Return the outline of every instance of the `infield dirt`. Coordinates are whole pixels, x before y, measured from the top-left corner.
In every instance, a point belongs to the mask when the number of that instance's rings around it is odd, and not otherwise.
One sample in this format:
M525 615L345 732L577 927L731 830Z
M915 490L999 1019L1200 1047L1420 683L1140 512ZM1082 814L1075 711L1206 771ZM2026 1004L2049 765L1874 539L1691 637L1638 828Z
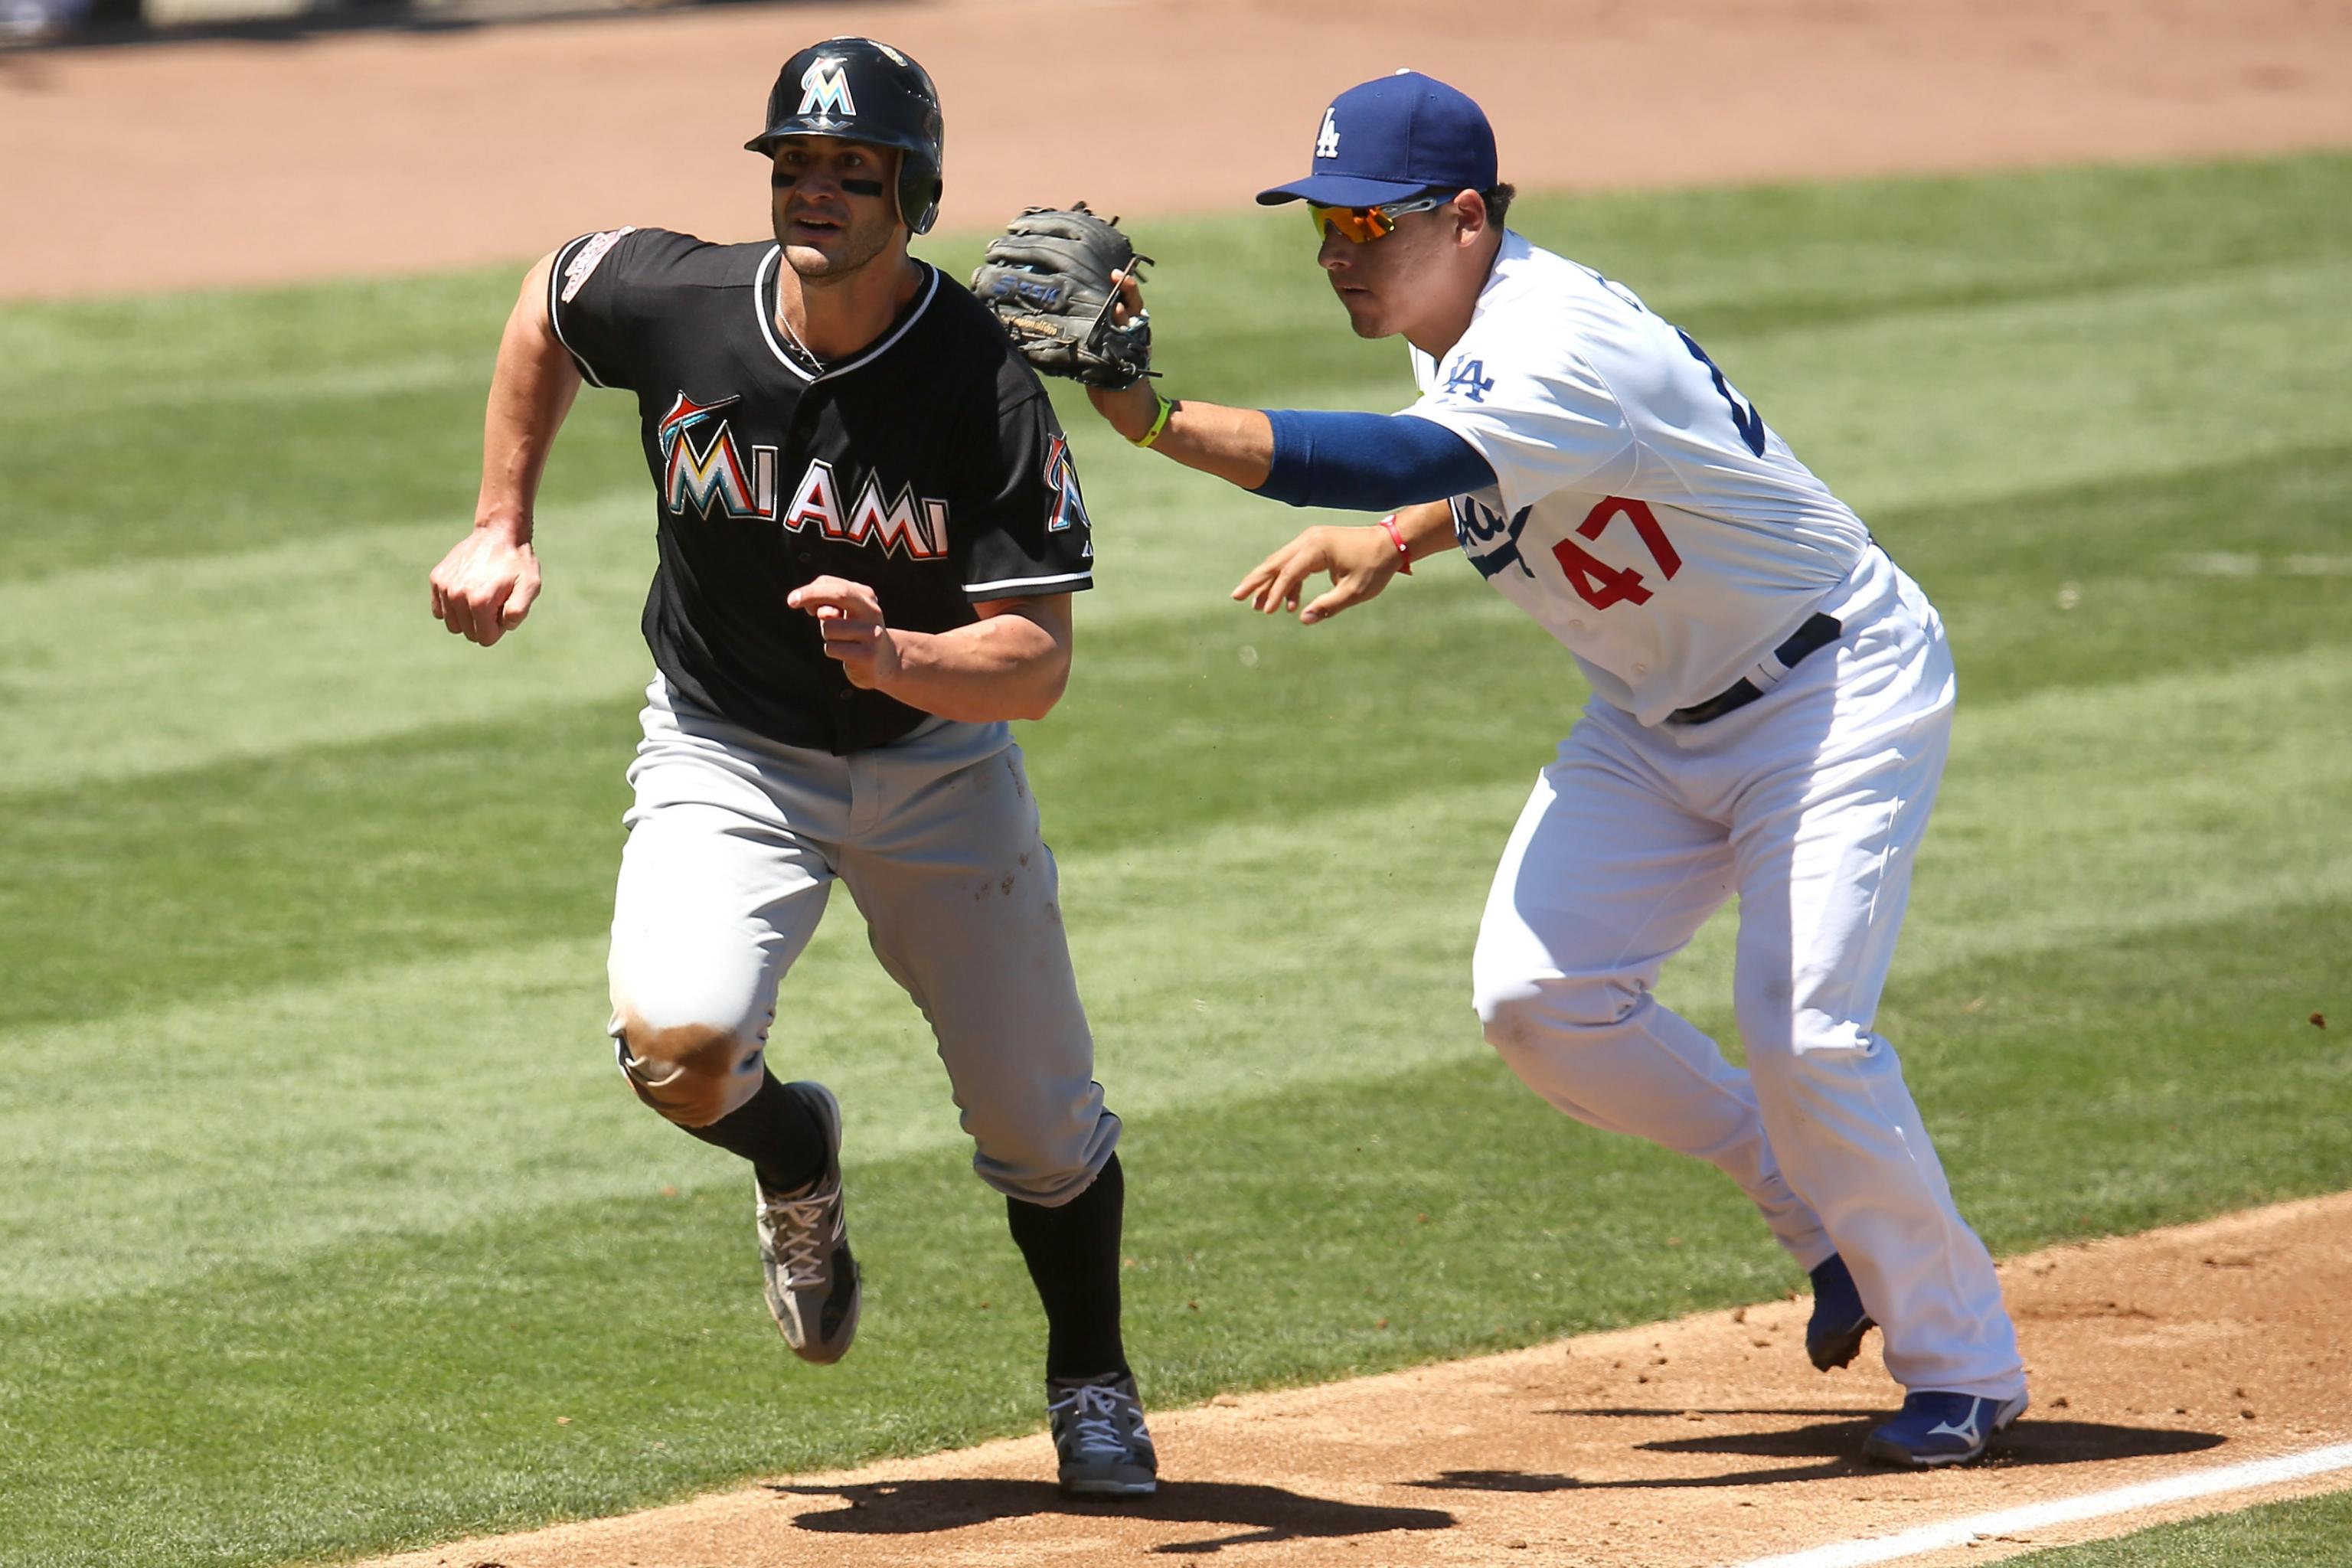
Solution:
M1575 1563L1593 1568L1704 1568L2352 1439L2352 1352L2341 1320L2352 1293L2351 1194L2182 1227L2016 1258L2001 1268L2033 1380L2035 1407L1990 1461L1959 1471L1889 1473L1855 1458L1872 1421L1899 1397L1871 1349L1851 1368L1823 1377L1803 1356L1804 1300L1775 1302L1334 1385L1233 1398L1153 1417L1164 1473L1160 1496L1134 1504L1066 1504L1052 1489L1052 1447L1042 1435L847 1472L791 1477L643 1514L388 1558L366 1568L760 1568L823 1561L838 1568L954 1563L970 1568L1097 1567L1227 1552L1255 1566ZM2344 1485L2334 1477L1977 1542L1906 1563L1979 1563L2186 1515Z

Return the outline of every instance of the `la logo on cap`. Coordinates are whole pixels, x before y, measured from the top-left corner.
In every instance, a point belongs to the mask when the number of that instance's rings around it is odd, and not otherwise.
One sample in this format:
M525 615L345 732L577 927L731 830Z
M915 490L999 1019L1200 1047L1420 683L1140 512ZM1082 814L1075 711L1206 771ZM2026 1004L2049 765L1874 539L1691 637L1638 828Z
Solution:
M1418 72L1407 72L1362 82L1326 100L1305 178L1263 190L1257 197L1262 205L1300 200L1328 206L1368 206L1402 201L1432 189L1486 191L1496 184L1495 142L1492 129L1476 103L1458 89Z

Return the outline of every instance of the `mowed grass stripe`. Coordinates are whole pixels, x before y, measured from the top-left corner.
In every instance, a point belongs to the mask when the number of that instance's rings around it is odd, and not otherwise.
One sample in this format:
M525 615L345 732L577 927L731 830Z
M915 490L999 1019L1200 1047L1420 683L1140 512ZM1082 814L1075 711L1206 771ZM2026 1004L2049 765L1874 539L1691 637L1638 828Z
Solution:
M150 776L390 736L421 738L469 723L523 721L549 708L628 698L642 689L653 664L639 632L639 613L654 567L654 501L641 470L627 486L583 501L544 506L537 547L548 587L524 628L488 651L452 637L430 615L426 574L471 515L339 530L313 539L196 557L118 561L0 583L0 700L45 742L0 753L0 795ZM1079 630L1089 641L1132 620L1183 621L1239 620L1223 593L1298 516L1192 478L1201 506L1181 509L1163 475L1140 469L1093 492L1106 528L1098 551L1105 584L1079 600ZM635 446L607 405L564 443L597 437ZM1172 531L1146 520L1177 513Z
M16 798L0 825L0 944L16 955L13 1016L19 1026L98 1018L601 928L607 909L642 651L630 633L585 624L626 617L618 579L597 612L550 599L547 623L491 651L455 644L408 598L386 613L419 628L406 647L436 679L353 674L352 700L320 708L283 698L257 673L249 710L362 731L391 715L424 731ZM1122 620L1119 588L1089 596L1075 688L1053 719L1024 729L1055 843L1068 856L1176 851L1248 822L1300 825L1276 856L1297 871L1299 898L1319 901L1328 879L1308 856L1326 813L1443 794L1374 838L1429 840L1432 818L1473 822L1464 875L1480 879L1517 799L1584 700L1570 660L1455 562L1398 585L1384 602L1310 631L1225 606L1210 585L1193 601L1136 591L1153 609ZM2217 538L2275 562L2327 552L2352 493L2352 450L2328 450L2176 480L2032 494L2002 508L1946 507L1896 516L1880 532L1935 595L1950 625L1962 677L1962 751L1929 853L1974 831L1968 737L2006 700L2055 694L2018 732L2021 755L2071 749L2087 778L2052 853L2134 834L2128 823L2100 816L2105 747L2145 759L2133 779L2166 778L2216 763L2235 780L2234 750L2340 738L2336 708L2231 679L2235 663L2295 650L2341 659L2352 580L2329 575L2211 577L2188 568ZM153 736L59 714L38 730L89 756L110 742L136 754ZM2252 810L2295 809L2304 774L2266 774ZM2223 693L2214 712L2175 710L2173 680ZM567 704L556 696L589 668L612 695ZM283 662L273 647L228 648L222 661ZM1462 793L1487 785L1500 793L1472 813ZM194 706L176 715L184 732L207 717ZM2012 807L1997 776L1986 808ZM2256 841L2252 864L2293 839ZM2314 833L2323 857L2342 834ZM2322 756L2314 781L2341 773Z
M2347 552L2345 517L2352 503L2352 447L2325 447L2212 467L2198 473L2012 494L1999 500L1905 510L1875 521L1876 534L1933 596L1951 635L1967 709L2060 685L2077 688L2174 671L2196 673L2242 659L2345 642L2352 602L2352 552ZM2214 571L2217 552L2245 570L2233 576Z
M313 747L406 735L432 743L451 727L534 717L557 705L628 700L650 668L635 624L652 557L646 499L634 493L568 510L542 544L551 587L524 632L488 652L450 638L427 615L423 573L451 535L440 523L352 531L315 543L187 561L122 563L0 586L0 700L38 742L0 754L0 795L139 779ZM2352 447L2317 447L2158 478L2011 492L1996 500L1876 513L1877 534L1931 590L1952 626L1974 698L2060 677L2080 681L2174 664L2210 663L2328 633L2352 592L2352 553L2343 550L2342 494L2352 486ZM1431 651L1417 626L1437 617L1476 626L1482 647L1541 647L1539 636L1454 562L1444 562L1377 610L1313 633L1256 620L1224 602L1232 581L1301 518L1161 466L1097 488L1103 515L1125 524L1102 542L1104 584L1079 605L1086 654L1061 725L1152 679L1151 667L1197 647L1233 661L1244 647L1315 670L1334 649L1361 659L1371 644L1406 658ZM1201 663L1201 677L1227 688L1252 679L1244 668ZM69 606L80 606L81 635L60 641L46 634ZM1565 658L1546 651L1534 659L1576 689ZM2216 574L2217 552L2255 563L2244 576Z
M0 1314L15 1354L0 1372L0 1483L17 1511L11 1568L256 1563L421 1542L673 1498L746 1474L830 1467L1033 1427L1039 1323L994 1199L946 1147L877 1160L858 1122L847 1159L870 1309L858 1352L829 1371L793 1363L759 1306L740 1170L673 1132L677 1161L638 1165L626 1121L647 1119L614 1089L599 1155L637 1183L411 1234L356 1237L293 1260L256 1258L100 1302L56 1302ZM1707 1168L1559 1118L1484 1054L1381 1079L1293 1084L1222 1103L1133 1113L1128 1131L1130 1347L1158 1402L1374 1371L1771 1296L1799 1280L1731 1185ZM1901 984L1888 1011L1963 1205L2001 1251L2352 1184L2352 1134L2323 1108L2352 1104L2352 1046L2294 1017L2352 908L2340 899L2259 917L2147 930L2120 940L2011 954ZM305 1201L327 1209L357 1191L343 1173L319 1173ZM1391 1043L1374 1008L1358 1045L1370 1058ZM2266 1070L2241 1071L2231 1054L2253 1051Z
M2308 1020L2352 1005L2352 978L2336 959L2352 905L2339 886L2313 901L2138 924L2092 939L2032 942L1933 969L1899 960L1878 1022L1898 1048L1967 1216L1996 1253L2012 1253L2060 1239L2134 1232L2299 1194L2344 1190L2352 1173L2352 1040Z
M1866 518L1888 508L1961 498L1992 503L2015 489L2192 470L2220 456L2233 460L2341 439L2342 424L2317 396L2352 373L2352 335L2338 304L2352 289L2352 258L2203 283L2128 289L2084 299L1976 307L1883 318L1863 325L1771 333L1740 345L1726 363L1773 426Z
M298 510L315 523L299 535L191 559L139 552L0 582L0 701L41 742L0 754L0 793L142 776L299 746L398 734L630 689L647 665L633 630L652 563L650 505L624 398L607 396L561 445L542 520L549 590L527 628L492 655L455 645L426 616L424 574L470 519L470 499L454 491L400 522L356 527L338 491L277 496L202 470L175 476L189 494L231 497L253 519ZM1911 510L1966 500L1991 515L2060 486L2130 485L2160 474L2192 490L2215 462L2270 454L2290 468L2301 449L2340 439L2333 391L2352 370L2352 332L2322 326L2352 287L2350 261L2217 283L2141 288L2084 300L1974 308L1774 335L1717 350L1797 447L1878 526ZM1093 416L1071 406L1100 523L1102 588L1084 606L1087 632L1136 614L1210 617L1244 569L1304 518L1106 442ZM1348 396L1298 399L1392 406L1411 400L1400 366ZM450 407L443 426L474 431L478 407ZM443 489L472 467L451 458L438 470ZM2200 546L2229 541L2210 516Z
M2085 296L2145 282L2167 284L2313 258L2339 262L2352 250L2352 212L2339 201L2352 162L2341 151L2278 159L2231 160L2195 165L2089 166L2022 174L1651 193L1609 200L1538 200L1526 205L1526 231L1635 285L1696 331L1737 333L1844 323L1920 310ZM2263 215L2253 228L2213 221L2229 212Z
M0 577L70 571L89 562L233 552L409 519L468 516L478 466L480 398L499 331L522 267L395 281L0 309L0 489L20 516L75 524L0 531ZM2064 317L2074 304L2191 288L2252 307L2245 278L2279 268L2341 269L2352 242L2352 158L2337 154L2209 165L1641 196L1524 197L1514 220L1531 236L1636 284L1657 308L1699 333L1743 385L1784 405L1829 392L1802 360L1776 373L1763 336L1861 328L1875 321L2042 302ZM1150 226L1166 369L1188 389L1229 402L1302 400L1302 389L1361 387L1373 406L1405 402L1402 361L1394 345L1356 342L1340 324L1296 220L1253 214ZM1911 367L1905 397L1890 398L1853 455L1824 444L1867 407L1820 421L1794 407L1783 414L1808 459L1874 506L1895 493L1848 458L1894 457L1908 407L1937 403L1941 385ZM555 466L551 501L622 489L639 465L624 443L571 441ZM2000 402L1978 401L1948 422L1988 431L1995 470L2031 461L2042 429L2002 439ZM924 247L953 277L967 274L982 237L966 233ZM2113 394L2064 412L2080 427L2129 409ZM2301 333L2322 346L2341 322L2322 308ZM2219 323L2181 321L2185 356ZM1866 330L1842 354L1869 348Z
M618 1093L597 1037L604 1018L596 921L535 943L499 936L495 909L478 909L479 952L415 966L354 963L352 977L3 1035L20 1058L18 1107L0 1110L0 1150L14 1149L27 1195L0 1224L0 1301L103 1295L253 1249L236 1220L298 1175L349 1196L282 1219L267 1245L281 1257L382 1226L428 1226L635 1179L605 1159ZM1391 1074L1481 1050L1465 1003L1467 956L1490 864L1527 784L1521 778L1391 791L1368 801L1066 856L1062 886L1082 980L1118 1103L1141 1111L1244 1098L1293 1085ZM1967 714L1938 825L1926 850L1900 973L1916 978L2188 923L2212 925L2312 904L2352 882L2352 787L2336 735L2272 721L2273 709L2340 712L2352 703L2352 663L2332 649L2123 688L2056 691ZM782 994L777 1060L834 1079L879 1155L955 1142L919 1020L866 954L853 918L830 920ZM1727 1015L1730 921L1717 920L1668 976L1664 994L1721 1026ZM647 1118L631 1154L675 1169ZM2200 766L2176 765L2185 732L2212 748ZM429 902L442 867L415 866L416 893ZM526 1131L513 1126L525 1085L532 1115ZM564 876L609 882L604 863Z
M0 308L0 487L15 515L44 524L0 531L0 577L66 573L105 562L189 557L330 538L348 529L433 515L469 520L479 468L481 404L499 330L522 275L519 266L421 279ZM631 466L626 452L568 449L551 484L551 500L618 486Z

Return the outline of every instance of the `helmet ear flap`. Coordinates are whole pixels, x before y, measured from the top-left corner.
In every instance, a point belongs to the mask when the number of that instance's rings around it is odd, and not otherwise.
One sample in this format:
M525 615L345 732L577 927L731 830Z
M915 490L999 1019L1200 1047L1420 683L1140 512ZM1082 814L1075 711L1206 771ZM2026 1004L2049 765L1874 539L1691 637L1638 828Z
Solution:
M944 184L937 167L913 152L902 153L897 185L898 212L912 234L921 235L929 231L936 223Z

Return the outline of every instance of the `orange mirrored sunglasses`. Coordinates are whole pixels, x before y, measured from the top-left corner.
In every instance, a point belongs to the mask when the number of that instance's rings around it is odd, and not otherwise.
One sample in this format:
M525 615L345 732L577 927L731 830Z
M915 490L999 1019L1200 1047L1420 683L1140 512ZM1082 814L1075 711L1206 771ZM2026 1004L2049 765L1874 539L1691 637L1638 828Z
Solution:
M1452 193L1442 193L1405 201L1369 206L1333 206L1307 203L1307 212L1320 238L1335 229L1352 243L1364 244L1384 237L1396 230L1397 219L1405 215L1433 210L1452 200Z

